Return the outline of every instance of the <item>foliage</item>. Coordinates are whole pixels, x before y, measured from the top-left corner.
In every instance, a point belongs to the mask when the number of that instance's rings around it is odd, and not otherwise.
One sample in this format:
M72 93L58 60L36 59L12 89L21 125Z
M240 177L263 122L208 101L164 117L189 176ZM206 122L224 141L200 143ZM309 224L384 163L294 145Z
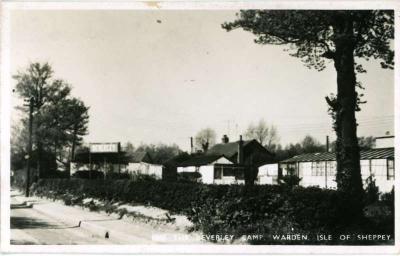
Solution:
M201 180L202 175L200 173L196 172L182 172L177 174L177 181L180 182L199 182L197 181Z
M73 173L72 177L76 178L85 179L103 179L104 177L104 176L103 172L94 170L91 171L87 170L83 170L81 171L77 171L74 173Z
M279 139L276 127L272 125L267 125L267 124L264 119L262 119L257 123L259 124L255 125L251 123L248 127L245 133L245 138L249 139L253 139L257 140L260 144L264 146L267 150L272 151L275 149L277 143L278 143Z
M275 160L279 161L290 158L294 156L307 153L311 153L324 152L326 151L326 147L323 145L313 137L309 135L306 135L303 139L303 140L295 144L289 143L291 144L287 145L283 150L280 146L275 152L275 156L276 154Z
M362 137L358 137L358 142L360 150L367 150L371 149L375 147L375 137L371 136L360 136ZM335 152L336 150L336 141L334 141L330 143L330 150L331 152Z
M395 192L394 191L394 186L391 191L392 192L387 193L383 193L381 196L381 199L382 203L388 207L390 207L389 208L393 216L394 214L394 196Z
M298 186L301 180L297 175L292 175L288 174L290 175L285 175L281 178L280 178L278 182L282 185L291 188L295 186Z
M377 202L380 194L379 189L376 185L375 180L371 174L366 180L365 196L365 205L368 205Z
M358 10L351 11L345 10L268 10L243 10L237 16L237 20L222 25L224 29L229 31L233 29L241 27L246 31L252 32L256 37L255 42L259 44L287 45L287 50L290 51L290 55L301 59L307 67L323 70L326 66L326 61L334 58L339 54L340 46L340 40L345 38L339 38L341 30L345 29L346 22L352 22L353 28L354 38L351 38L355 57L368 59L371 57L382 60L381 64L383 68L393 68L394 62L394 53L390 45L389 41L394 38L393 11L385 10L366 10L362 11ZM358 65L353 67L362 72L362 67Z
M176 144L168 145L160 143L156 145L154 144L142 144L138 146L135 150L135 152L147 152L150 156L152 160L152 163L157 164L162 164L166 161L180 154L182 151Z
M355 217L352 207L342 202L351 202L346 194L336 191L312 187L308 188L296 187L292 189L287 189L281 186L271 185L250 186L230 185L209 185L194 183L184 183L157 181L107 180L88 180L80 179L68 181L60 179L48 180L40 180L34 190L37 195L58 199L62 199L68 194L72 201L84 198L109 202L116 202L148 204L186 215L194 224L194 229L199 230L206 234L233 234L237 240L243 235L254 234L263 234L263 240L254 242L262 244L300 244L304 243L311 244L337 244L342 242L336 240L323 242L315 240L315 234L330 234L335 235L358 231L372 234L380 223L370 223L366 220ZM278 241L272 239L272 235L277 234L310 234L310 241ZM393 226L387 225L381 232L392 232Z
M208 150L211 146L215 144L216 138L216 134L214 130L210 128L206 128L201 130L196 134L195 138L195 142L197 147L202 149L204 152Z
M20 98L27 99L33 97L34 101L33 122L33 149L35 156L35 160L40 176L48 175L43 172L54 171L58 169L57 165L61 164L63 168L68 170L69 164L75 153L75 149L82 141L82 136L87 135L88 115L88 107L80 100L71 96L71 85L60 79L53 79L54 72L49 64L31 63L24 72L19 72L12 77L16 80L15 91ZM28 117L29 109L19 105L17 109L21 110L25 115L15 127L12 140L12 159L14 159L13 166L17 168L25 164L20 155L26 155L26 147L28 135ZM45 163L56 166L53 168L48 168ZM52 158L53 164L45 161Z

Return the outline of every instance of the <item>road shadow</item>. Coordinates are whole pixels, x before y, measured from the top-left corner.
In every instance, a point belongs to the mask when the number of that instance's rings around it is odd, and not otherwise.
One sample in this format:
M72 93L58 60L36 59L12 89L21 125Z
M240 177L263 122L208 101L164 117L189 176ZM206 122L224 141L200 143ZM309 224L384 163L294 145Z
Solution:
M24 217L14 217L12 216L10 220L11 222L11 228L14 229L67 229L78 228L78 224L77 226L61 226L52 224L47 222L32 218Z

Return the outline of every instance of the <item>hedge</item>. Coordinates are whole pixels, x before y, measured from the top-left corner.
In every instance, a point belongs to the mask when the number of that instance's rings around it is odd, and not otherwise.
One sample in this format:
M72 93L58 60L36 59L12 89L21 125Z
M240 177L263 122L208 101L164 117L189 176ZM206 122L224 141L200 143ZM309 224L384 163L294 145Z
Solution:
M185 214L194 224L194 229L200 230L206 234L224 234L233 235L237 239L244 235L255 234L263 234L263 239L251 242L265 244L310 244L320 243L334 244L338 241L330 241L326 242L316 241L316 234L329 234L336 235L354 232L374 234L374 229L382 223L375 224L363 218L354 218L351 207L346 203L346 196L336 191L312 187L306 188L299 187L291 188L274 185L245 186L241 185L209 185L194 183L186 183L159 181L108 180L60 179L43 179L32 187L35 194L59 199L64 194L71 194L82 199L89 197L106 201L117 201L147 204L169 210L174 213ZM272 239L272 234L308 234L311 238L306 241L276 241ZM393 227L388 224L386 229L380 231L393 235Z

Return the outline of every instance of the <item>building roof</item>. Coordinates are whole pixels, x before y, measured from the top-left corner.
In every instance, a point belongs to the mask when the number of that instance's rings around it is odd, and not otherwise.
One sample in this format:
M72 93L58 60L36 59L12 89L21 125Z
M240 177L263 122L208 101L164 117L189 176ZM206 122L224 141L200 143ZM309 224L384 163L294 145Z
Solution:
M223 157L226 157L223 155L202 155L198 156L194 156L178 165L182 167L191 166L200 166L209 164Z
M213 147L208 150L207 149L206 155L223 155L229 158L233 157L237 152L238 150L238 145L239 141L235 141L237 142L222 143L214 145ZM244 147L249 144L253 140L249 140L247 141L243 141L243 147Z
M298 155L288 159L281 161L281 163L287 163L304 162L327 161L334 161L336 160L336 156L334 152L324 152L322 153L311 153ZM375 159L383 159L394 158L394 148L392 147L390 148L380 148L365 150L360 151L360 160Z
M375 137L375 139L379 139L388 138L393 138L396 136L392 135L387 135L385 136Z

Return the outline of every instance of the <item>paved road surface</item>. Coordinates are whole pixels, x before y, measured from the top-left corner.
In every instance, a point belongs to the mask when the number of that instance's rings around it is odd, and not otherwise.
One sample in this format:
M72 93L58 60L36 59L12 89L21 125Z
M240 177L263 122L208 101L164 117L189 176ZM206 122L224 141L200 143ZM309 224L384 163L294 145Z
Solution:
M51 245L62 244L66 245L79 244L110 244L109 240L103 237L100 237L89 232L77 226L72 226L56 220L18 202L12 197L11 200L11 244L32 244Z

